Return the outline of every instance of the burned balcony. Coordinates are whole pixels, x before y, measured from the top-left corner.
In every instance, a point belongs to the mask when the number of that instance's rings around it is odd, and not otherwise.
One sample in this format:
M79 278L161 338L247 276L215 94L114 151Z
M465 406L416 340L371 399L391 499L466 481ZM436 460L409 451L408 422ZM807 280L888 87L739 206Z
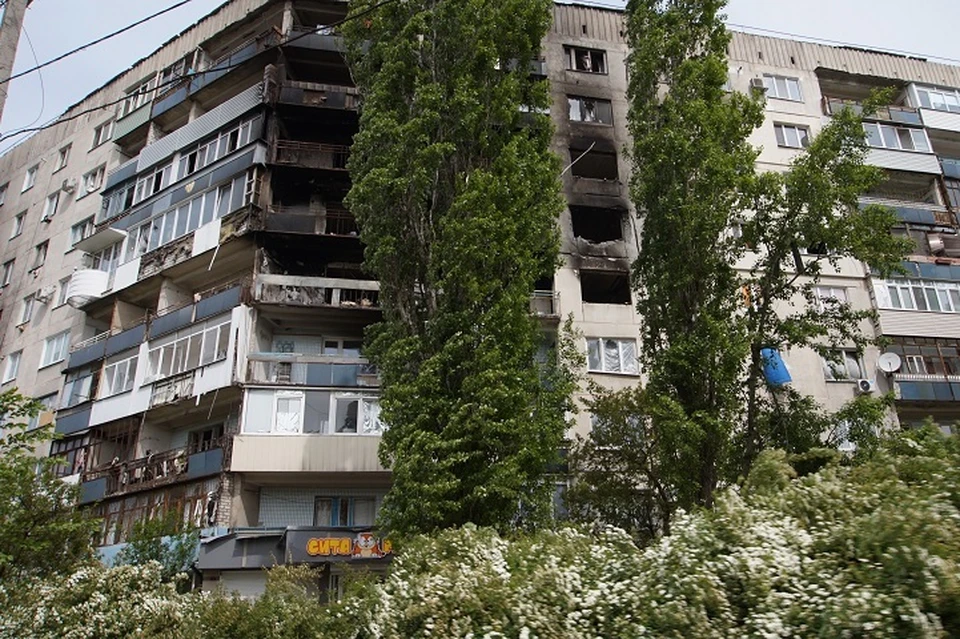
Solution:
M359 230L356 221L352 214L344 208L332 206L321 206L308 203L296 205L272 205L268 206L265 222L265 230L288 233L312 235L325 235L347 237L359 237Z
M346 171L350 148L345 145L341 145L281 139L277 141L274 147L273 160L274 164L315 169L337 171Z
M632 302L631 297L628 273L619 271L587 270L581 270L580 274L581 292L582 301L586 303L628 305Z
M570 209L573 231L577 249L581 254L614 257L626 257L623 230L624 215L622 209L570 205Z
M569 150L571 163L570 172L574 179L573 184L573 192L579 194L588 195L621 196L621 185L619 180L618 161L616 151L610 150L598 149L596 144L589 144L585 147L577 146L571 146Z
M359 104L359 92L355 87L289 80L285 80L281 85L278 100L280 104L355 111Z
M90 503L115 495L141 491L179 482L217 474L222 470L224 457L223 452L226 437L221 435L219 438L159 453L152 453L144 457L127 461L115 460L101 467L82 474L80 504Z
M356 310L372 310L379 311L379 283L375 281L359 280L325 277L293 276L289 275L259 274L256 278L254 289L254 298L257 303L309 307L331 307Z

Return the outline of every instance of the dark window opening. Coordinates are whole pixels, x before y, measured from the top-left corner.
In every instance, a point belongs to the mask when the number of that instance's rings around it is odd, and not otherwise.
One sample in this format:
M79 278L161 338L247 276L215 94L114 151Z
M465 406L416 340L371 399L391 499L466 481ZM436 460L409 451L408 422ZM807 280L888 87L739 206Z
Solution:
M591 242L598 243L619 240L623 240L622 214L620 210L581 206L570 206L574 236Z
M630 304L631 300L628 274L624 272L602 271L581 271L580 276L582 301L588 303L611 304Z
M572 174L576 177L607 180L618 180L618 166L616 153L591 150L584 155L584 149L570 148L571 162L575 162L571 168Z
M590 73L603 74L607 73L605 53L603 50L597 50L573 47L565 47L567 58L567 69Z
M608 100L584 97L569 96L568 99L570 114L570 120L580 122L586 122L604 124L613 124L612 103Z
M954 208L960 208L960 180L955 179L945 178L944 181L945 188L947 193L950 206Z

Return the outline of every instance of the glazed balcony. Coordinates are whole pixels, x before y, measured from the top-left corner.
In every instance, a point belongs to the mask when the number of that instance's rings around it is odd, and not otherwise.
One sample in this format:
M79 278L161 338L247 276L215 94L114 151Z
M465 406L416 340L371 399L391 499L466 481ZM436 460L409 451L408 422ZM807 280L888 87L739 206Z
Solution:
M255 384L306 386L366 387L378 387L380 383L376 367L364 358L351 358L327 355L306 355L295 353L253 353L248 356L247 382Z

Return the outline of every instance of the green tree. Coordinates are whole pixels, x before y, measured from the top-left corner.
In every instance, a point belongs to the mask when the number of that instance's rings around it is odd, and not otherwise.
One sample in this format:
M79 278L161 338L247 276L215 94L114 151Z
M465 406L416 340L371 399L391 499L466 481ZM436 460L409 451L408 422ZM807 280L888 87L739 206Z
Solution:
M837 430L838 417L825 415L813 401L788 388L769 388L764 376L764 349L812 348L825 355L839 345L861 349L870 341L863 328L872 313L854 309L846 302L816 300L815 288L824 272L848 259L864 261L883 274L896 269L908 245L889 233L896 220L892 212L879 206L859 207L858 197L883 180L882 170L863 165L867 145L859 117L849 110L836 114L784 173L756 172L757 149L748 144L748 137L764 120L764 97L727 91L729 35L722 22L723 0L632 0L628 4L630 130L633 137L631 193L644 231L640 253L633 267L633 283L643 321L641 355L648 381L643 409L626 427L643 426L652 442L675 442L674 448L653 448L633 477L667 486L668 505L659 507L665 518L675 509L712 505L716 488L746 475L760 450L775 446L796 454L818 445L824 430ZM581 450L580 462L595 465L597 446ZM624 423L616 412L597 416L599 422ZM820 256L802 257L800 248L821 247ZM883 411L870 410L874 428ZM728 232L736 225L743 230L739 235Z
M366 352L379 367L382 381L382 417L390 427L383 437L381 459L393 469L393 487L382 504L381 521L396 537L471 522L503 528L541 520L547 512L552 484L544 479L563 441L571 382L552 364L538 366L534 359L544 339L530 312L529 299L538 278L554 273L558 260L559 165L550 149L550 119L539 112L548 105L546 82L531 75L529 66L551 21L550 0L411 0L384 6L346 28L352 73L363 96L359 132L354 139L349 164L353 185L347 200L361 227L366 268L380 280L384 320L368 332ZM373 0L356 0L352 11L369 9Z
M75 569L78 565L92 558L92 538L100 523L75 509L77 489L56 476L57 460L41 455L52 436L51 426L29 429L25 420L37 415L43 407L40 403L18 394L15 389L0 393L0 411L7 420L0 438L0 583L10 586L27 578L63 574Z
M199 542L199 531L195 526L184 523L178 512L171 511L162 515L148 519L135 522L127 542L118 554L116 563L126 565L141 565L151 561L159 563L161 567L161 576L164 582L177 581L177 586L182 590L190 589L191 581L188 574L195 559Z

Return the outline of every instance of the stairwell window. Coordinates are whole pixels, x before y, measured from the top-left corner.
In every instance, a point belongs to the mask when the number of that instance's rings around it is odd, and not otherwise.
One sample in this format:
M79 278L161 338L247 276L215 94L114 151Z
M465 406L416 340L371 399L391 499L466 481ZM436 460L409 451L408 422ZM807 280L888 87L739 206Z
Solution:
M802 101L802 96L800 88L800 82L798 78L767 74L764 74L763 79L766 90L767 96L773 98L794 101Z
M55 364L64 360L66 357L68 349L70 331L67 330L47 338L44 343L43 353L40 365L41 368Z
M775 124L774 127L778 146L790 148L807 148L809 145L809 130L807 127L787 124Z
M862 362L854 350L836 350L831 352L826 356L821 355L821 360L825 379L828 381L846 381L859 379L864 377L863 373L865 369Z
M632 339L588 338L587 342L588 352L588 371L593 372L638 374L636 341Z

